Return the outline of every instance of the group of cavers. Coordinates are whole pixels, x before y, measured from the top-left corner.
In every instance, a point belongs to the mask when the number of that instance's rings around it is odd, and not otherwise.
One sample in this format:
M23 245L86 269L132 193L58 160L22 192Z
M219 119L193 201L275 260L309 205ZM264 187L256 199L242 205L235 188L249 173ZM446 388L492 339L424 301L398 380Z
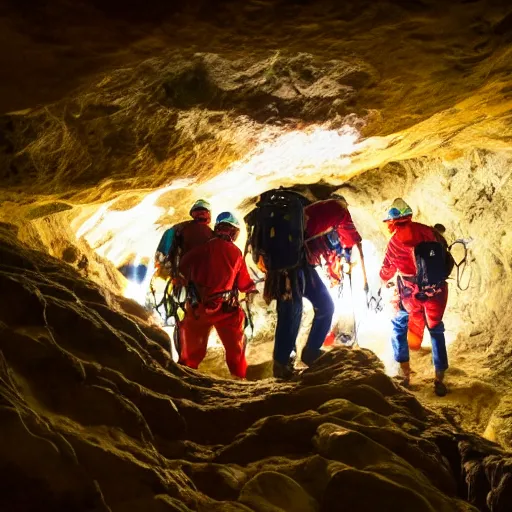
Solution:
M196 370L205 357L210 333L214 327L225 349L226 364L234 378L245 379L247 369L245 327L252 321L251 304L258 291L244 257L250 252L254 264L264 275L263 296L267 304L276 301L277 318L273 356L273 376L282 379L291 379L296 374L294 357L303 309L303 297L313 305L314 316L308 337L300 356L301 362L310 367L324 352L322 348L331 330L335 307L330 292L317 271L318 265L324 265L333 284L342 281L344 272L350 272L353 248L357 246L363 263L362 239L352 220L346 201L342 196L333 193L328 199L313 202L297 192L280 188L266 192L260 196L257 205L244 219L247 229L246 255L235 245L240 229L239 221L230 211L219 214L211 230L211 205L205 200L196 200L190 211L191 219L173 226L164 233L155 254L156 275L167 278L165 297L166 315L175 317L174 342L181 364ZM447 391L443 378L448 366L443 319L448 295L447 280L454 263L440 229L412 221L412 209L399 197L386 211L384 220L391 235L380 272L381 286L391 286L396 275L391 340L395 360L400 366L400 377L403 384L409 387L411 374L408 349L420 349L425 327L429 330L432 344L432 358L435 371L434 392L443 397ZM368 287L365 274L365 292Z

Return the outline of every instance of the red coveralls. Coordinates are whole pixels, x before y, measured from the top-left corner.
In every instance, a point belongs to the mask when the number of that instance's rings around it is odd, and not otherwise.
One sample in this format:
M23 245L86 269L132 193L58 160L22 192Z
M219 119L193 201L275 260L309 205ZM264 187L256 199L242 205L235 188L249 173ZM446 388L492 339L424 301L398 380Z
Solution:
M335 229L338 235L342 248L350 249L362 240L352 220L350 213L343 203L335 199L315 202L305 208L306 222L305 236L307 241L306 244L309 263L313 265L320 265L322 255L327 263L329 272L333 278L341 269L335 270L336 264L339 258L326 244L325 239L325 235Z
M232 375L245 378L247 365L245 357L244 328L244 314L240 305L229 306L222 297L213 297L221 292L229 292L235 288L244 293L255 290L255 285L250 277L240 249L231 242L215 236L209 242L193 249L183 256L180 263L180 271L185 278L195 284L201 302L195 310L187 302L185 319L180 323L180 363L192 368L197 368L206 355L208 339L212 328L214 326L226 351L226 362Z
M422 241L439 241L433 228L420 223L410 221L404 224L398 224L395 232L389 242L380 274L381 279L385 281L392 279L396 272L405 278L403 282L404 286L400 296L404 309L409 313L408 334L408 343L411 349L419 349L422 341L425 324L431 329L441 323L446 306L448 295L448 289L446 283L440 288L440 292L424 302L414 298L419 291L417 284L409 282L406 277L415 278L417 272L414 252L414 248ZM395 309L399 311L399 296L394 302Z
M214 235L213 231L208 224L194 220L190 220L179 224L176 226L177 232L177 236L181 237L182 243L181 249L183 255L192 249L203 244L212 238Z

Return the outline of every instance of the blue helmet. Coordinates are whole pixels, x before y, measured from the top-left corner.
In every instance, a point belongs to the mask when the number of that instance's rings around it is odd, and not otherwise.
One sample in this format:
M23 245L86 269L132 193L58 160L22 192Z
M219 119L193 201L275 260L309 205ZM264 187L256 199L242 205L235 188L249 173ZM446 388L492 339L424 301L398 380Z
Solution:
M220 223L228 224L238 229L240 229L240 225L238 221L234 215L232 213L228 212L222 212L217 216L215 225L222 224Z
M386 211L386 215L383 221L386 222L401 219L412 216L413 214L412 210L408 204L401 198L396 198L393 202L391 206Z

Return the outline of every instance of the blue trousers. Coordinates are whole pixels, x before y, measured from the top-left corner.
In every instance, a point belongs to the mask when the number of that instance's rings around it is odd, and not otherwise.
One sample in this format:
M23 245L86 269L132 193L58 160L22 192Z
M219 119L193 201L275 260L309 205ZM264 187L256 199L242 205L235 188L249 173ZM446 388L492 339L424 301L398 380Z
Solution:
M320 350L330 329L334 310L334 304L329 292L314 268L309 265L299 272L299 289L303 291L301 295L294 292L292 300L277 300L277 322L275 336L274 359L282 364L288 364L292 351L296 350L296 341L300 327L303 309L302 296L312 303L315 314L306 345L304 349L311 355L313 359L320 355Z
M403 309L399 309L392 321L392 334L391 339L395 361L400 363L409 361L409 348L407 338L409 314ZM448 367L448 362L444 331L445 331L443 322L441 322L433 328L429 330L431 338L432 348L432 357L435 370L440 371L445 371Z

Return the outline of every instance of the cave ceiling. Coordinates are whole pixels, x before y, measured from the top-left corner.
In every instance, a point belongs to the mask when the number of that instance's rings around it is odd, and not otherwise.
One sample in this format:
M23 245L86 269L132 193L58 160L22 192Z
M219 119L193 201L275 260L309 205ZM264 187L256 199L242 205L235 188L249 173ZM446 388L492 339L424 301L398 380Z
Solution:
M332 170L315 177L338 183L359 172L393 161L426 156L454 159L476 148L505 152L510 149L512 100L512 12L505 1L328 1L287 0L170 2L156 1L59 1L40 3L6 1L0 9L0 68L4 76L0 83L0 176L6 190L16 193L44 194L81 201L103 198L118 190L164 186L173 178L192 175L200 180L218 173L251 150L265 133L321 122L335 128L352 126L364 140L343 170Z

